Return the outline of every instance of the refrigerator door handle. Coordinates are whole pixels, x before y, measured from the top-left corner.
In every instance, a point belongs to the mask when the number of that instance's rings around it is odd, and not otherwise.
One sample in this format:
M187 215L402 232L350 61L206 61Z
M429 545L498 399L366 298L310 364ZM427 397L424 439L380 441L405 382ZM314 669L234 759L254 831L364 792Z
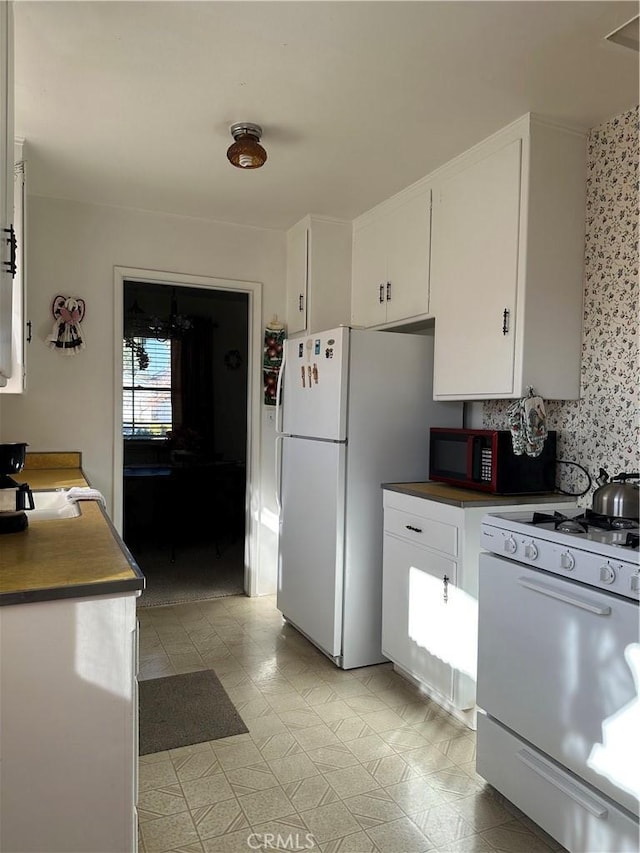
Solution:
M276 435L282 435L282 426L280 422L282 417L281 412L281 398L283 378L286 367L286 341L283 350L283 357L277 381L276 390L275 428Z
M276 504L279 518L282 510L281 499L281 449L284 439L284 435L276 435L275 444L275 486Z

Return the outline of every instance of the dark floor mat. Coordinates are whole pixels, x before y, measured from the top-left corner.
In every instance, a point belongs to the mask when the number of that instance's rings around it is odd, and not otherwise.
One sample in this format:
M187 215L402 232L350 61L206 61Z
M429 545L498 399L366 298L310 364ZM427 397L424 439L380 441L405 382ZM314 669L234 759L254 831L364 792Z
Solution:
M139 682L139 755L145 755L248 732L247 728L214 672L209 669L179 675L147 680Z

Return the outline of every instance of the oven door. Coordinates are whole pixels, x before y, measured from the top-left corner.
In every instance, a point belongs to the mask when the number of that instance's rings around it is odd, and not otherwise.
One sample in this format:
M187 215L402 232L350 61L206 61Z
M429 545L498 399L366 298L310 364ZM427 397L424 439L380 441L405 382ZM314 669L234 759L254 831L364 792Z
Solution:
M479 569L478 705L491 716L630 811L638 815L638 732L640 728L640 703L637 684L640 653L638 605L631 601L483 552Z

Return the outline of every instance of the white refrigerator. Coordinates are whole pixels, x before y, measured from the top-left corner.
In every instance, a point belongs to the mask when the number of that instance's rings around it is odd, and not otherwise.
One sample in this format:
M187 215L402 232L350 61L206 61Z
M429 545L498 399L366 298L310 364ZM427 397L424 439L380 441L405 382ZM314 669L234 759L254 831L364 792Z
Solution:
M286 341L282 378L282 417L277 411L278 493L280 510L277 606L287 620L339 666L348 669L382 662L381 641L382 544L383 528L381 483L427 480L430 426L462 426L462 406L455 402L432 401L433 336L339 328Z

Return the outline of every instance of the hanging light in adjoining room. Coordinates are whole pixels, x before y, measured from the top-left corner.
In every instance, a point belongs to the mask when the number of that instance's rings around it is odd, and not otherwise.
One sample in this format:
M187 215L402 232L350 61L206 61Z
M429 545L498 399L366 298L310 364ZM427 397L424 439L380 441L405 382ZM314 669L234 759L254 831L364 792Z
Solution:
M227 157L234 166L243 169L253 169L261 167L267 159L267 154L265 150L260 144L260 139L262 135L262 129L259 125L247 122L234 123L230 128L230 132L234 139L234 143L227 149Z

